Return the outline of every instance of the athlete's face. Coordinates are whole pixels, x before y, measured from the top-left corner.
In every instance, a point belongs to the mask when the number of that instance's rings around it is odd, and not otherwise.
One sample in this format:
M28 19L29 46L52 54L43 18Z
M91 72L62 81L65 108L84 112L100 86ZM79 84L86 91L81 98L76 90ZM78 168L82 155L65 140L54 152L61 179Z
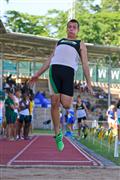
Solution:
M77 100L78 103L81 103L81 98L78 97Z
M78 24L74 22L69 22L67 26L67 30L68 38L76 38L78 31L79 31Z

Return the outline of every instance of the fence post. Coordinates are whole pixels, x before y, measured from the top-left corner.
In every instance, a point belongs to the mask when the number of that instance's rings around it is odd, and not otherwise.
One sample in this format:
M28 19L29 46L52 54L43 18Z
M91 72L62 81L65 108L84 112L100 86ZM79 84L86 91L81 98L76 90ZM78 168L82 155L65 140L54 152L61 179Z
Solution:
M115 140L114 153L114 157L119 157L118 150L118 135L117 137L116 135Z

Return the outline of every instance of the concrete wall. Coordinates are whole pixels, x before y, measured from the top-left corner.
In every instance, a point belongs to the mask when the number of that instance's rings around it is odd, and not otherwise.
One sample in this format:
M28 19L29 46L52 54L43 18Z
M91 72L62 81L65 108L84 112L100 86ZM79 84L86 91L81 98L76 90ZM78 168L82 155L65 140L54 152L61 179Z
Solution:
M44 108L38 107L34 107L33 116L32 125L33 129L50 129L54 126L52 126L52 120L51 123L45 125L44 122L48 121L46 120L51 120L51 112L50 108Z

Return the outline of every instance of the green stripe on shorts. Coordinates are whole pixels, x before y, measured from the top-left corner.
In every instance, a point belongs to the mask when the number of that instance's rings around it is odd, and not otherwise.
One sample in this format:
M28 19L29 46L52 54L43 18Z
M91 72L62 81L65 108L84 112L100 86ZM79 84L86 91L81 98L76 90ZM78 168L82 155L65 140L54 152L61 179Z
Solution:
M58 91L52 77L52 66L50 66L49 73L50 82L54 92L55 92L57 95Z

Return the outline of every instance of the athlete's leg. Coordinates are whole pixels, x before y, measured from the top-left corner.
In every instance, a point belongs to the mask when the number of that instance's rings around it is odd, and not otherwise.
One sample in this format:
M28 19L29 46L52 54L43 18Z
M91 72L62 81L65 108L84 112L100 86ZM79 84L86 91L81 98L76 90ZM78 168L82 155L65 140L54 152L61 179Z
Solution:
M86 128L88 127L86 118L84 118L82 122L83 123L83 127Z
M59 113L60 99L60 95L56 94L55 94L51 96L51 114L54 127L55 135L59 134L60 130L60 117Z
M78 136L80 137L81 128L82 126L81 121L78 121Z
M72 101L72 97L65 95L61 94L63 95L56 94L53 94L51 97L51 114L53 122L55 133L55 135L59 134L60 128L60 116L59 112L60 102L61 100L61 104L63 105L63 107L67 109L70 108Z
M58 151L63 151L64 147L64 144L62 140L63 139L63 135L61 130L60 129L60 116L59 112L60 102L60 96L55 94L51 96L51 114L53 122L55 134L55 138L56 144Z
M63 106L65 109L69 109L71 106L73 101L73 97L71 96L66 95L62 94L60 96L60 101Z
M66 110L70 108L72 104L73 98L72 96L68 96L68 95L61 94L60 97L60 101L62 105ZM67 127L70 132L72 131L72 127L71 123L69 123L68 122Z
M83 128L84 138L86 138L88 134L88 126L86 120L87 119L83 119Z

